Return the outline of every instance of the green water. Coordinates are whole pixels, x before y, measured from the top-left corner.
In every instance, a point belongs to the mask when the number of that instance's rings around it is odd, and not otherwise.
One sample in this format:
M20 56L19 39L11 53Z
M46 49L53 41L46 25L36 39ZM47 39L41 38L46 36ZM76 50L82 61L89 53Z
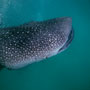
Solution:
M17 70L10 70L4 69L1 71L0 72L0 90L90 90L90 0L0 0L0 24L3 26L9 26L18 25L29 21L38 20L42 20L49 19L57 17L69 16L72 17L73 22L73 26L75 34L74 39L72 43L68 49L60 54L57 55L46 60L36 63L30 65L24 68Z

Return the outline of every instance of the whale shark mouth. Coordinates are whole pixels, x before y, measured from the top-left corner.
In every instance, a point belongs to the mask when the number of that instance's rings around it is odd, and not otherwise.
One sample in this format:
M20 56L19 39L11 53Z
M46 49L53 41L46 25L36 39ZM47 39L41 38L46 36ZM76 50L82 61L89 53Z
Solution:
M58 53L62 52L63 51L69 46L72 41L74 36L74 32L73 27L68 37L68 39L62 48L59 49Z

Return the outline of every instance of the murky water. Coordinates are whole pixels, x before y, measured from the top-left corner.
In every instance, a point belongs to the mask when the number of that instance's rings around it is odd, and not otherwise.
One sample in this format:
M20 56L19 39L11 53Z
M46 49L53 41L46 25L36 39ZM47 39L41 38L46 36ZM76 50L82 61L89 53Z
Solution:
M46 90L90 90L90 34L90 1L88 0L0 0L0 27L5 27L19 25L30 21L39 20L44 20L53 18L58 17L68 16L72 17L73 22L73 26L75 34L74 39L72 43L68 49L60 54L57 55L53 57L47 59L47 60L36 63L33 64L21 69L12 71L5 69L4 68L1 72L0 70L0 90Z

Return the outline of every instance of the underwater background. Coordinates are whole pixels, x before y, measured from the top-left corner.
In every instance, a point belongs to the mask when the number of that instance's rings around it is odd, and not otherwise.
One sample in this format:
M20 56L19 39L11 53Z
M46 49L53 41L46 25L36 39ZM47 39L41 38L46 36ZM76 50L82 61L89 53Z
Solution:
M72 17L74 32L75 32L74 39L69 48L63 52L57 55L40 62L36 63L34 63L28 66L21 69L16 70L12 70L4 69L0 71L0 90L90 90L90 0L0 0L0 27L5 27L18 25L31 21L38 21L50 19L58 17L62 17L67 16Z

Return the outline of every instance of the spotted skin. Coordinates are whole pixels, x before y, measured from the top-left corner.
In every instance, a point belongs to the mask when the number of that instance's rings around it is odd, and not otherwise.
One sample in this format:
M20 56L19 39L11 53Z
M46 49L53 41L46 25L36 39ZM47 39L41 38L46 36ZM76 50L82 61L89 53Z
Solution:
M6 68L13 69L17 69L25 66L34 62L36 62L52 56L58 54L58 51L64 46L68 39L69 35L71 31L72 25L72 19L68 17L63 17L65 18L57 18L44 21L34 22L32 22L18 26L14 27L2 28L0 30L0 64L6 67Z

